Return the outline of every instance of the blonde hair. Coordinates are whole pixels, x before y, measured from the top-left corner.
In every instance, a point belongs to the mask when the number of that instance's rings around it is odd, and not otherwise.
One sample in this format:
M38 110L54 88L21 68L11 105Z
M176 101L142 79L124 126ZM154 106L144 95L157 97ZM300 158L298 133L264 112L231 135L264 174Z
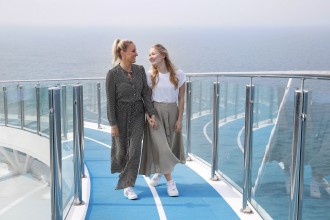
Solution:
M174 65L171 61L167 50L163 45L159 44L156 44L151 47L157 50L162 56L164 56L165 65L170 74L170 81L174 86L176 90L178 87L178 79L176 76L175 69L176 69ZM151 73L152 88L154 88L158 82L156 82L156 81L158 77L159 73L156 66L152 66L152 75Z
M129 40L125 40L116 39L113 44L112 48L113 58L113 62L112 60L113 67L116 64L117 60L121 60L122 58L120 52L123 51L121 50L126 51L129 45L133 43L133 41Z

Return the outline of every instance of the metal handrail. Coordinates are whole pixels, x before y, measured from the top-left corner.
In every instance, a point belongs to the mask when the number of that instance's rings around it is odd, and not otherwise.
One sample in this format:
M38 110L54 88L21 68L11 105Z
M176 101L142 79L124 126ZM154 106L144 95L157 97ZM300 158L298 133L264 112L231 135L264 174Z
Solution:
M283 78L294 78L317 79L321 79L330 80L330 70L322 71L298 71L265 71L243 72L219 72L197 73L186 73L187 77L214 77L262 77ZM14 83L33 82L37 82L60 81L68 81L91 80L105 80L105 76L103 77L96 77L76 78L72 78L52 79L48 79L16 80L0 80L0 83Z

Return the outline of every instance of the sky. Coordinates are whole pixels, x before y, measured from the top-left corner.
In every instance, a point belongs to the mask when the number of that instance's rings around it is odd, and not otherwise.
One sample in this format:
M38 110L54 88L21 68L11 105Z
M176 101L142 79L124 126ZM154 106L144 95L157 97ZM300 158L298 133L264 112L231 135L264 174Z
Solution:
M330 27L330 0L116 0L118 1L110 0L0 0L0 26L111 26L134 27L226 27L273 26L325 26Z

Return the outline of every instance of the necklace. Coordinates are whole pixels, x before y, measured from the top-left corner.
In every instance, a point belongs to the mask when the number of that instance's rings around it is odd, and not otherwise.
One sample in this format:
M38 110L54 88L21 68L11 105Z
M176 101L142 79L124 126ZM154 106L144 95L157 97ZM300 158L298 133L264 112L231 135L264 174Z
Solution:
M128 71L125 69L120 65L119 65L125 75L127 75L127 78L130 82L133 78L133 74L132 70Z
M132 76L133 72L131 71L129 72L127 72L127 77L130 82L133 78L133 74Z

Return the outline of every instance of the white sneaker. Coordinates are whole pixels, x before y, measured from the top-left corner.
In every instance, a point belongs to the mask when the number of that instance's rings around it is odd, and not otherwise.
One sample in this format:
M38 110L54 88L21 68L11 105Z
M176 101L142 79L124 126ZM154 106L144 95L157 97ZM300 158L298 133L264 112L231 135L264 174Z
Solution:
M128 187L124 189L124 196L131 200L134 200L138 198L137 195L134 191L132 187Z
M320 188L319 190L320 184L321 183L319 183L314 179L313 179L310 184L310 196L315 198L319 198L321 197Z
M149 185L154 187L158 185L161 179L162 175L161 173L158 173L154 174L154 175L151 179L149 183Z
M176 185L174 181L172 179L171 181L167 182L167 191L169 196L171 197L175 197L179 196L179 193L176 187Z

